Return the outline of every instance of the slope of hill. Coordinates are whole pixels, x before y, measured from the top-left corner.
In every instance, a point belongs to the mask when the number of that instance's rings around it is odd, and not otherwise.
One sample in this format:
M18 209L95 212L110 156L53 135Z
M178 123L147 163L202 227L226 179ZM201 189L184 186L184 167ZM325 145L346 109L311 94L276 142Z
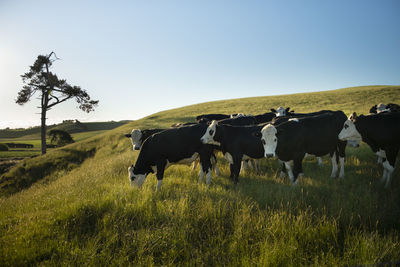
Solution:
M191 121L197 115L203 113L261 113L282 105L289 106L299 112L323 109L341 109L347 112L368 113L370 106L377 103L400 102L400 86L369 86L314 93L228 100L200 104L161 112L74 144L52 151L44 156L26 160L1 177L2 188L13 195L0 197L0 265L242 265L283 266L314 265L320 266L355 265L400 262L400 184L398 168L395 170L390 189L385 190L379 181L383 169L376 164L376 158L367 146L347 149L345 180L330 179L330 159L324 159L324 166L318 167L314 158L304 160L304 176L297 187L293 187L287 180L279 178L278 163L270 158L262 161L263 174L242 172L239 183L235 188L229 180L229 168L222 158L218 157L222 175L213 178L213 184L209 186L197 183L197 174L185 166L173 166L166 170L162 192L155 192L155 179L150 174L142 189L130 188L127 175L127 167L134 163L138 153L131 150L130 141L122 135L133 128L166 127L173 123ZM16 181L26 181L34 177L36 182L28 188Z
M52 125L47 126L47 130L56 129L67 131L69 134L89 131L110 130L116 128L122 125L127 123L129 121L123 121L117 122L113 121L105 122L82 122L70 120L71 121L64 121L63 123ZM33 127L25 129L0 129L0 138L18 138L26 136L33 137L33 136L40 137L40 126L35 126L37 127Z

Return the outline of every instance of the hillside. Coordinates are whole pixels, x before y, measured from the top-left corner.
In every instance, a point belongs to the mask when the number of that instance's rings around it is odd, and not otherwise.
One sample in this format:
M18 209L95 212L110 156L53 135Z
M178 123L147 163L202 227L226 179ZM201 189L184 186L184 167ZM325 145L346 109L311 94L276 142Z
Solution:
M372 105L382 102L400 103L400 86L365 86L314 93L237 99L204 103L160 112L87 139L52 151L46 155L25 160L0 178L0 265L196 265L295 266L304 265L325 266L362 265L400 262L400 175L397 167L392 179L391 188L385 190L379 181L383 169L376 164L376 157L365 144L358 149L348 148L344 180L330 179L330 158L325 158L323 167L317 167L315 158L307 158L304 162L305 176L297 187L291 186L287 179L279 179L279 165L274 159L262 160L263 175L250 171L242 173L235 188L229 178L229 168L224 159L217 157L222 175L214 177L212 186L197 183L197 172L191 172L187 166L173 166L166 171L162 191L155 192L155 175L149 175L142 189L130 188L126 169L135 162L138 152L132 150L130 141L122 135L134 128L167 127L174 123L192 121L196 115L207 113L262 113L279 106L289 106L298 113L323 109L340 109L348 114L354 112L367 114Z
M78 133L82 132L93 131L108 130L116 128L122 125L127 123L129 121L123 121L117 122L113 121L105 122L80 122L76 120L69 120L59 124L49 125L47 127L48 132L53 129L57 129L66 131L71 134L74 133ZM25 129L0 129L0 138L19 138L29 136L29 138L36 137L40 137L40 132L41 126L36 126Z

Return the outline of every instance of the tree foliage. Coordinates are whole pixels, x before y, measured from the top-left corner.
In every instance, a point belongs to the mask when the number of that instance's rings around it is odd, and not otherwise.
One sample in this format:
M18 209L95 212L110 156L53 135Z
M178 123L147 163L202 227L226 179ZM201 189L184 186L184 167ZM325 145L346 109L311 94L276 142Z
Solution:
M52 51L48 56L39 55L34 63L30 68L30 71L22 75L21 76L24 83L23 89L18 94L16 101L16 103L22 105L30 101L31 97L38 92L42 96L48 94L47 104L42 100L42 106L47 110L51 109L52 107L74 97L78 104L80 109L86 112L92 112L99 102L98 100L92 100L87 92L78 86L73 86L67 83L65 79L61 79L49 70L54 61L58 59ZM51 59L54 55L55 59Z
M21 75L24 85L20 92L18 94L16 101L17 104L22 105L30 101L33 96L38 93L41 100L41 140L42 154L46 154L46 112L54 106L71 99L75 99L78 104L80 109L88 113L94 110L99 101L97 100L92 100L88 93L79 86L73 86L67 83L65 79L61 79L54 73L50 71L52 64L58 59L54 52L52 52L48 55L39 55L29 71L22 75Z
M48 134L50 138L50 142L58 146L63 146L67 144L73 143L74 141L70 134L67 132L62 130L56 129L51 129Z

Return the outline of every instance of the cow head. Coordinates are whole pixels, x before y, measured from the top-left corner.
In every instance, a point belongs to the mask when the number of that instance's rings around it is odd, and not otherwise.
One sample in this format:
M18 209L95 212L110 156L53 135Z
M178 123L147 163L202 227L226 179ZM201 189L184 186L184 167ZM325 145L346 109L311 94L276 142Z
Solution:
M356 113L355 112L349 116L348 120L346 120L341 131L338 136L339 139L343 141L352 140L360 140L362 139L361 135L358 131L356 127L357 118L358 118Z
M271 109L272 112L276 114L277 117L281 116L285 116L288 115L290 108L291 107L287 107L285 110L285 108L281 106L280 108L279 106L279 108L275 110L276 109Z
M142 144L142 133L140 129L133 129L131 133L132 134L125 134L126 137L131 138L131 141L133 146L133 150L140 150L140 148Z
M133 165L131 165L128 169L130 184L131 182L131 186L136 186L140 188L144 182L145 178L146 178L146 174L140 174L136 173L135 169Z
M261 141L263 145L265 153L264 156L267 157L273 157L276 155L277 139L277 132L278 132L274 125L270 124L268 124L262 128L261 133Z
M213 120L206 130L205 134L200 139L203 144L209 144L218 145L219 147L220 143L216 141L215 141L214 137L215 137L217 131L217 127L218 125L217 121Z

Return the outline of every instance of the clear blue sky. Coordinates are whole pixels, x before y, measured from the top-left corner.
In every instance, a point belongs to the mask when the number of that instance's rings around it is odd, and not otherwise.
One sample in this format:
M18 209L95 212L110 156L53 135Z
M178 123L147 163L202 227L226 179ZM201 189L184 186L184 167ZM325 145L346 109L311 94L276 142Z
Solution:
M22 107L13 102L22 86L20 75L27 71L39 54L47 54L54 51L61 60L54 62L53 71L73 85L78 85L88 91L92 98L100 100L99 106L94 113L87 114L76 108L77 104L72 100L54 107L48 114L48 124L68 119L78 119L84 121L99 121L137 119L162 110L213 100L327 90L360 85L400 84L400 1L396 0L294 1L225 1L221 0L191 1L148 0L144 1L36 1L0 0L0 128L35 125L39 125L40 118L37 98Z

